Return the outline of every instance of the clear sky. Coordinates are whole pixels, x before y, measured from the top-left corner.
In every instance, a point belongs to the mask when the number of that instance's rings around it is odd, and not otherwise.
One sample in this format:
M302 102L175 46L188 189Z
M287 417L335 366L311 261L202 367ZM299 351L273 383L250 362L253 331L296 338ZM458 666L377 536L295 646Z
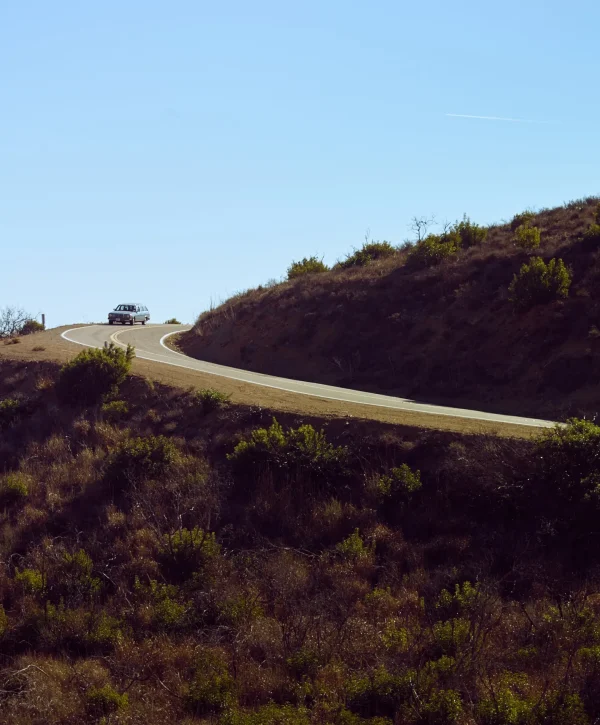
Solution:
M571 199L600 193L599 3L595 0L506 0L500 4L469 0L390 1L306 0L301 1L106 0L95 3L78 0L0 2L0 306L18 303L34 313L46 312L48 325L105 319L108 310L121 301L138 300L148 305L158 322L174 315L185 321L234 292L283 275L292 260L319 253L330 264L361 243L368 227L372 238L400 242L407 238L411 216L435 213L440 221L468 214L480 224L506 219L526 207L554 206ZM464 118L446 113L521 119L536 123Z

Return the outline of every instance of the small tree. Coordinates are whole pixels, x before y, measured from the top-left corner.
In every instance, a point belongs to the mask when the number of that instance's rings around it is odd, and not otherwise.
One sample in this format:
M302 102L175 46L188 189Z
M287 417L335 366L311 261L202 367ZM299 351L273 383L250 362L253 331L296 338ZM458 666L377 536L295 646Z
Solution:
M518 227L515 232L514 241L516 245L522 249L529 251L536 249L540 246L541 238L540 228L531 225L528 222Z
M456 255L460 248L460 236L455 233L449 233L442 237L438 235L431 235L417 243L409 253L406 261L407 267L415 269L421 269L437 265L443 261Z
M469 218L465 214L462 221L455 224L450 233L454 232L458 234L463 248L468 248L474 246L478 246L484 243L487 237L487 229L484 227L471 222Z
M571 276L562 259L551 259L547 265L541 257L533 257L529 262L522 265L518 275L514 276L509 288L509 298L517 309L525 310L535 305L546 303L555 299L566 298L572 281Z
M308 258L304 258L300 261L293 261L287 271L287 275L288 281L305 275L326 272L329 268L323 263L322 259L318 259L315 255Z
M21 308L10 306L0 309L0 338L11 337L20 334L27 322L32 319L32 316Z
M129 345L125 350L112 344L102 349L89 349L82 352L62 367L57 383L57 394L61 401L74 405L93 405L101 402L109 395L115 392L128 375L134 355L134 348Z

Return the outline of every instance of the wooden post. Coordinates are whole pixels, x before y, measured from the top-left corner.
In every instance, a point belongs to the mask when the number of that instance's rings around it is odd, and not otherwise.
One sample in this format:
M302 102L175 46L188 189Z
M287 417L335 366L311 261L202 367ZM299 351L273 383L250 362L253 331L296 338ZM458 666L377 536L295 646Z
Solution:
M45 314L42 313L41 318L42 316L42 324L45 329L46 320L45 322Z

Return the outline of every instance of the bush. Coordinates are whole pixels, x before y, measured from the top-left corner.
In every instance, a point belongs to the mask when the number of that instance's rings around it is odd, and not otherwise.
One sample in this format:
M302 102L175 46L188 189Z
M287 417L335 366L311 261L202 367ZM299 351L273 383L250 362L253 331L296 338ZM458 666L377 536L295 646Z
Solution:
M511 230L514 232L520 227L526 225L531 225L531 223L535 217L535 213L530 210L526 210L526 211L516 214L513 218L510 225Z
M583 240L585 245L591 248L594 248L600 245L600 223L596 223L591 225L583 234Z
M14 398L6 398L0 401L0 430L4 430L17 422L23 411L23 405L22 401Z
M569 271L562 260L553 258L547 265L541 257L533 257L529 262L522 265L518 275L514 275L513 280L509 287L509 298L517 309L525 310L535 305L549 302L555 299L567 298L572 279Z
M129 412L128 404L124 401L120 400L115 400L103 404L101 409L103 414L109 422L116 422L124 418Z
M308 258L303 258L300 262L293 261L287 271L287 279L292 280L305 275L321 273L325 272L329 270L328 266L323 263L322 259L318 259L315 255Z
M518 227L515 232L514 241L518 247L524 250L531 251L538 248L540 246L541 238L541 233L539 228L526 223Z
M460 248L460 236L456 234L443 235L445 236L431 235L416 243L408 254L406 263L408 268L417 269L421 269L433 266L439 264L443 261L456 255Z
M183 528L163 536L159 553L159 558L164 566L167 574L179 580L184 580L188 578L195 572L201 569L218 555L221 547L216 542L214 533L205 531L198 526L190 530Z
M259 708L256 712L242 712L236 711L225 714L219 721L219 725L311 725L311 719L309 710L303 707L298 707L291 705L282 705L270 704Z
M112 714L125 710L129 703L127 693L119 694L111 685L107 684L101 688L93 687L87 690L86 695L86 710L89 717L95 720L102 718L108 718Z
M234 681L222 656L218 652L205 651L200 657L195 670L194 676L185 699L187 709L197 716L202 717L220 714L235 703L234 686Z
M448 236L449 237L453 234L457 234L460 239L460 245L464 248L469 248L473 246L478 246L484 243L487 237L487 229L471 222L469 218L465 215L462 221L454 225ZM444 241L451 241L449 238Z
M269 429L261 428L253 430L249 439L240 441L228 457L238 472L263 466L273 465L278 468L301 468L317 475L331 476L345 473L348 457L347 447L336 447L328 442L323 431L318 432L310 425L303 425L295 429L290 427L287 431L274 419Z
M419 471L412 471L408 465L402 464L400 467L394 468L387 474L380 477L377 483L377 488L381 496L397 505L407 503L415 492L419 490L422 485Z
M19 332L20 335L26 335L34 333L43 331L45 330L45 326L33 319L29 319L24 323Z
M372 553L373 549L365 544L363 539L360 535L358 528L351 535L336 545L336 552L348 561L354 562L368 558Z
M203 390L196 391L194 395L196 401L200 406L204 414L207 414L224 406L229 401L230 396L213 389L201 389Z
M29 493L27 480L22 474L16 473L12 473L5 476L0 482L0 505L7 506L13 506L27 499Z
M57 383L57 395L62 402L73 405L92 405L100 402L117 391L118 387L125 379L129 373L134 355L134 348L128 345L125 351L112 343L107 347L100 349L91 349L83 351L61 369Z
M164 324L169 324L178 325L182 324L178 319L173 317L165 321Z
M416 678L416 673L410 670L406 671L400 675L391 674L384 666L380 666L370 675L354 677L349 680L346 685L347 707L353 712L366 717L380 716L389 717L394 717L399 707L411 699L413 684Z
M107 476L111 482L118 487L122 487L132 482L147 479L157 479L169 472L176 464L181 456L174 442L163 436L147 436L128 439L120 445L108 467Z
M459 720L463 712L462 702L459 693L453 690L436 690L432 694L423 704L418 721L418 725L451 725Z
M392 244L387 241L381 242L366 242L361 249L356 250L343 261L339 263L339 267L345 269L358 266L365 266L374 261L387 258L396 254L397 250Z

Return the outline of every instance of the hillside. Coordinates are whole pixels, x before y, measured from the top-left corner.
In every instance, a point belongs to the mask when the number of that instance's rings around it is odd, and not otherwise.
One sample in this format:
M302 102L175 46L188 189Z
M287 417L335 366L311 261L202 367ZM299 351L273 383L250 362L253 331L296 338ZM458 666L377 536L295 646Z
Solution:
M377 423L351 423L283 416L277 425L265 409L232 405L212 393L183 392L130 376L96 402L99 375L87 376L85 358L74 375L49 362L0 361L0 721L17 725L81 723L264 725L479 725L595 722L600 713L597 673L600 618L597 575L600 508L596 487L600 428L582 422L534 442L408 429ZM122 365L125 353L104 353Z
M389 256L358 266L302 275L289 281L244 292L200 316L192 331L180 337L178 344L186 354L213 362L277 375L492 411L562 419L569 415L594 415L600 408L600 289L600 238L586 233L596 221L598 198L589 198L488 228L486 241L455 251L437 264L420 268L411 263L411 248L406 245ZM546 301L521 311L508 299L511 280L533 256L562 259L573 276L567 298ZM540 229L540 249L528 250L519 247L514 238L523 219L526 227ZM456 235L441 237L451 243Z

